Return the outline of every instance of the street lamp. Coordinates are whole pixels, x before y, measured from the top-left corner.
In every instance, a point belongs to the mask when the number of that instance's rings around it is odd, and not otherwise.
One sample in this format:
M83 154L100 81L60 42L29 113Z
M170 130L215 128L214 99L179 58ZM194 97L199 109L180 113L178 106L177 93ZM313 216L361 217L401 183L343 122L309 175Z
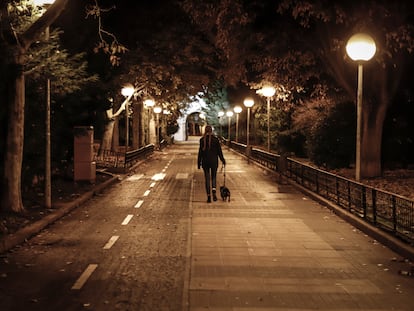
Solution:
M246 143L247 150L247 156L249 159L250 153L250 144L249 140L250 132L250 109L254 104L254 100L251 98L246 98L243 103L246 108L247 106L247 145Z
M52 4L56 1L54 0L34 0L34 4L37 6L44 6L42 7L47 6Z
M265 96L267 100L267 150L270 151L270 103L271 97L273 97L276 91L274 87L270 86L266 86L256 92L260 94L260 95Z
M147 132L148 130L147 137L147 144L151 143L150 142L150 110L155 104L154 100L152 99L147 99L145 100L144 101L144 105L147 109L148 113Z
M121 94L127 99L125 102L125 132L126 130L125 137L125 150L127 153L129 146L129 110L128 106L129 98L133 95L135 91L134 87L130 84L126 84L121 90Z
M228 118L228 143L230 146L231 136L231 130L230 132L231 126L231 117L233 116L233 112L232 111L228 111L227 110L226 115Z
M225 113L223 111L219 111L218 113L219 121L220 133L221 137L223 135L222 132L221 118L223 117Z
M51 128L51 121L50 117L51 111L51 95L50 97L51 90L51 86L50 79L51 78L47 77L46 82L46 113L45 128L46 132L45 163L45 208L51 208ZM53 4L55 0L34 0L34 5L42 7L45 11L52 4ZM45 29L45 40L49 42L49 25Z
M238 129L239 119L239 115L242 111L242 108L241 107L237 105L237 106L233 107L235 108L233 109L236 114L236 144L238 141Z
M369 35L362 33L357 33L350 38L347 43L346 47L346 51L350 58L358 63L358 77L357 100L357 120L356 143L356 161L355 165L356 169L355 177L356 181L360 181L361 173L361 117L362 111L363 89L363 63L370 60L374 55L376 51L376 46L374 40Z
M160 106L155 106L153 110L156 115L156 146L159 150L160 149L159 138L159 115L162 111L162 107Z

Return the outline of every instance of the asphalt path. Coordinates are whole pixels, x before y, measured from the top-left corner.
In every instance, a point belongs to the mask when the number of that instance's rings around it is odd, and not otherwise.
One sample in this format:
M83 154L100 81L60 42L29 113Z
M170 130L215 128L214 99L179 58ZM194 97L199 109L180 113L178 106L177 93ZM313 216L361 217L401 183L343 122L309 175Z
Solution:
M188 256L188 235L192 182L193 173L195 168L194 145L187 153L186 146L176 149L172 148L169 152L156 152L150 160L141 164L119 182L57 221L28 241L7 253L0 261L0 310L179 310L183 303L183 292Z

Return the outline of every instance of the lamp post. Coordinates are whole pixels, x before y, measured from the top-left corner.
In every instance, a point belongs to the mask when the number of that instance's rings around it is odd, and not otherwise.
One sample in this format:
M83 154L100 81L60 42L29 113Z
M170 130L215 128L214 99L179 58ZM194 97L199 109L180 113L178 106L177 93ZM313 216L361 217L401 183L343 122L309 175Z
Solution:
M242 108L241 107L237 105L237 106L233 107L235 108L233 109L236 114L236 144L238 141L238 131L239 119L239 115L242 111Z
M129 111L128 104L129 100L126 100L125 105L125 129L126 133L125 134L125 150L127 153L129 146ZM135 91L134 87L130 84L126 85L122 88L121 93L125 98L128 98L133 95Z
M227 110L226 115L228 118L228 143L230 146L231 136L231 117L233 116L233 112L232 111L228 111Z
M247 144L246 142L247 150L247 156L249 159L250 153L250 109L254 104L254 100L251 98L246 98L243 103L244 103L244 106L247 107Z
M356 181L360 181L361 175L361 124L362 122L361 117L362 111L363 89L363 63L370 60L374 55L376 51L376 46L374 40L369 35L362 33L357 33L350 38L347 43L346 47L346 51L350 58L358 63L358 77L357 100L357 119L356 142L356 156L355 169L356 167L355 177Z
M168 116L172 113L167 109L163 109L162 116L161 124L160 129L161 127L161 131L160 135L163 137L164 137L163 134L165 134L166 139L169 139L166 132L168 130L166 129L168 122L167 124Z
M152 99L147 99L145 100L144 101L144 105L147 109L148 113L147 132L148 130L147 137L147 144L149 144L150 138L150 110L155 104L154 100Z
M218 113L219 121L220 135L223 136L222 131L221 119L224 115L225 113L223 111L219 111Z
M270 103L271 97L273 97L276 91L274 87L272 86L266 86L264 87L257 92L260 94L266 97L267 101L267 151L270 151Z
M46 80L46 109L45 132L46 136L45 159L45 208L51 208L51 128L51 121L50 117L51 111L51 99L50 95L51 91L51 86L50 79L49 76ZM54 3L55 0L34 0L35 5L42 7L46 11L49 6ZM45 29L45 40L49 42L49 25Z
M160 149L159 138L159 115L162 111L162 107L158 106L155 106L153 110L156 115L156 148L159 149Z

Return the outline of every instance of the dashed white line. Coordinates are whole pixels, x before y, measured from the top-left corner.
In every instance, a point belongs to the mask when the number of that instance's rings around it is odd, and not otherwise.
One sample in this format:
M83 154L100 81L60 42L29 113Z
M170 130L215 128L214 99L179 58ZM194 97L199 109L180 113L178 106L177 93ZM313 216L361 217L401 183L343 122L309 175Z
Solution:
M152 188L157 184L154 182L150 184L150 188Z
M103 248L104 249L110 249L115 243L119 238L119 236L112 236L109 240L105 245Z
M159 174L155 174L151 179L156 181L161 180L163 180L165 178L166 174L164 173L157 173Z
M139 200L134 207L136 208L140 208L144 201L143 200Z
M148 190L144 192L143 196L148 196L150 194L150 190Z
M127 225L129 223L133 216L134 215L130 214L126 216L122 223L122 225Z
M125 180L129 181L135 181L140 179L145 175L141 174L136 174L132 175Z
M81 289L86 282L98 266L97 264L90 264L85 270L74 284L72 287L72 290L77 290Z

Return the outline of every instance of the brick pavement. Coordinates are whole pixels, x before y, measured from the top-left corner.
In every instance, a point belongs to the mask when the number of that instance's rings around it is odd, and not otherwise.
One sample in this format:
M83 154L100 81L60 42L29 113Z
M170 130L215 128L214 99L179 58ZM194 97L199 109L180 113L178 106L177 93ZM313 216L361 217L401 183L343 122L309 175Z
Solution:
M228 164L226 170L226 182L232 193L231 203L219 201L210 204L206 203L202 170L196 170L194 177L191 232L191 261L188 300L188 310L194 311L209 310L223 311L284 310L370 310L413 310L414 278L400 275L397 271L411 269L411 263L355 228L324 207L302 194L291 185L278 183L275 177L225 148L224 153ZM218 186L222 181L222 175L218 176Z

